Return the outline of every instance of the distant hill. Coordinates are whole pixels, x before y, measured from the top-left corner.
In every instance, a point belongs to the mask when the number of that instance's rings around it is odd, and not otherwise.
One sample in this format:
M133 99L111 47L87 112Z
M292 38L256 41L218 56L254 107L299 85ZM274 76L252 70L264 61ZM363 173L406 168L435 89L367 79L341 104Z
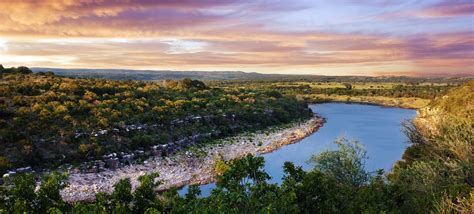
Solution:
M425 82L436 83L457 83L464 82L474 77L439 77L425 78L417 77L395 76L381 76L377 77L361 76L333 76L311 75L268 74L252 72L232 71L182 71L160 70L140 70L118 69L71 69L49 68L32 68L33 72L47 71L51 71L58 75L74 77L79 77L102 78L116 80L143 80L152 81L170 79L179 79L188 78L202 80L217 80L270 81L307 81L330 82L404 82L421 83Z
M117 80L129 79L132 80L153 80L176 79L188 78L202 80L239 80L260 79L264 79L279 76L281 75L274 75L255 73L256 72L249 73L238 71L181 71L159 70L138 70L116 69L70 69L48 68L32 68L33 72L46 71L52 71L58 75L77 77L84 77L103 78Z

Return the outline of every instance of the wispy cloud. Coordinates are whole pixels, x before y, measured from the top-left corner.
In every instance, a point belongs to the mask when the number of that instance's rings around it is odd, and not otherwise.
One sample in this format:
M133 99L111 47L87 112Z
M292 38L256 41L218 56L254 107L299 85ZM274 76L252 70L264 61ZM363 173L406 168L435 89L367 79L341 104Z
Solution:
M405 2L387 1L344 0L318 2L307 0L286 1L212 0L193 1L149 0L124 1L108 0L59 1L55 0L26 0L22 1L0 1L0 63L10 66L25 64L30 66L170 69L187 70L240 70L284 73L337 74L361 74L420 73L425 74L445 72L452 74L473 72L474 45L472 23L472 1L409 1Z
M450 0L446 1L446 0L432 6L419 11L416 13L418 16L425 17L446 17L467 16L474 16L474 1L470 0Z
M416 18L431 19L435 18L440 19L440 18L461 17L474 17L474 1L470 0L443 0L437 3L429 4L414 5L414 8L401 8L398 10L385 13L381 14L379 17L386 20L394 19L407 18Z

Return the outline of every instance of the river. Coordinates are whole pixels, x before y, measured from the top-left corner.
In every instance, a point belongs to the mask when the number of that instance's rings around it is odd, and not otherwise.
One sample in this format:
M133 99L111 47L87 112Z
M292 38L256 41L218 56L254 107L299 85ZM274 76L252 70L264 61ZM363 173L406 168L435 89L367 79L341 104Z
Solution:
M333 141L341 136L351 140L358 140L364 147L369 158L366 163L366 169L373 172L377 169L383 169L388 172L395 162L400 159L405 149L408 145L406 136L401 131L402 127L401 122L412 119L417 115L415 110L379 106L375 105L352 104L340 103L325 103L323 104L313 104L309 106L314 112L326 118L327 122L316 132L297 143L286 146L270 153L264 154L265 162L265 171L271 176L270 183L279 183L283 175L283 165L285 161L290 161L297 165L302 166L304 170L309 170L312 166L306 162L313 154L317 154L328 149L334 149ZM202 196L208 196L216 184L213 183L201 186ZM183 195L188 191L186 186L178 192Z

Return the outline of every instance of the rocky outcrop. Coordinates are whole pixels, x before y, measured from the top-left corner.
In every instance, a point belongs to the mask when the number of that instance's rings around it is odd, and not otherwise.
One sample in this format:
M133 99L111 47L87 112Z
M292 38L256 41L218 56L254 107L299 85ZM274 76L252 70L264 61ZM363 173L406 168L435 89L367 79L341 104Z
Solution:
M431 107L426 107L417 111L417 115L414 119L413 122L416 127L427 136L439 135L439 130L437 130L437 128L436 124L440 124L443 112L439 109Z
M308 126L296 130L280 140L275 141L263 147L259 148L259 153L268 153L273 151L283 146L291 144L296 143L303 139L310 134L316 131L325 123L325 119L323 118L319 118L319 117L316 119L310 120Z
M178 152L174 155L162 156L162 152L169 152L168 145L159 145L154 147L150 152L158 155L150 158L140 164L122 165L118 168L114 170L105 168L104 170L97 173L74 172L70 174L70 185L61 192L63 199L69 202L80 201L89 201L94 199L96 193L102 191L110 193L113 189L113 185L121 179L126 178L130 178L134 188L138 185L138 177L146 173L158 172L162 183L157 190L164 190L173 187L177 187L189 184L204 184L214 181L214 175L215 156L218 155L227 160L238 158L250 154L257 154L269 152L286 145L297 142L318 129L324 123L324 119L316 116L309 120L304 122L292 124L291 128L286 128L275 130L268 130L249 135L243 134L237 136L224 139L221 143L207 146L197 153L189 151ZM122 155L117 155L120 161L124 159ZM113 155L109 158L114 158Z

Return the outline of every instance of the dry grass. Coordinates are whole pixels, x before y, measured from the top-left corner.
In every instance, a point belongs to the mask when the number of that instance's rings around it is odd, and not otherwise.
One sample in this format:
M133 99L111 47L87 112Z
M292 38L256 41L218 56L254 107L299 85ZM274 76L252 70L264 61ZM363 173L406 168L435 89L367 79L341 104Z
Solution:
M370 104L376 104L380 105L397 107L415 109L419 109L424 107L429 104L430 100L426 99L412 97L408 98L404 97L400 98L395 98L380 96L359 96L337 95L311 94L313 95L305 95L298 97L301 99L308 100L306 101L313 102L329 101L338 102L365 103Z

